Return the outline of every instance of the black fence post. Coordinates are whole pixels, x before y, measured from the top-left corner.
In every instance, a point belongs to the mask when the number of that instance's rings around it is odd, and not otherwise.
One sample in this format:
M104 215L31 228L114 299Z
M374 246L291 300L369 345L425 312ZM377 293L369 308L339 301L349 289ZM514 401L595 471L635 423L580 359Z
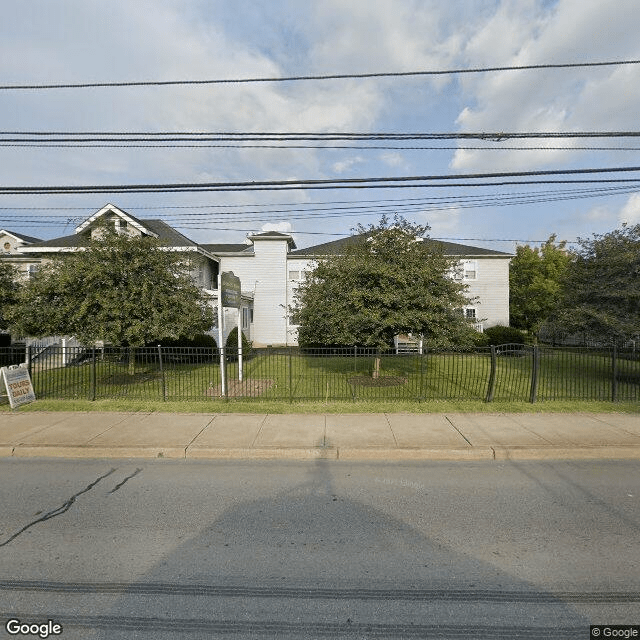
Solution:
M615 342L612 351L612 374L611 397L611 401L614 402L617 400L618 374L617 357L617 348Z
M289 401L291 405L293 402L293 387L292 380L293 382L292 367L292 348L293 347L289 346L288 351L289 383Z
M223 385L224 389L224 397L225 401L228 401L229 396L228 381L228 377L227 372L228 372L226 348L222 346L221 350L222 358L222 362L224 363L223 370L223 375L224 381Z
M31 346L30 344L26 346L26 350L25 350L27 369L30 377L32 378L31 354Z
M161 348L162 350L161 344L157 344L158 353L160 370L161 374L162 388L163 401L167 400L165 375L163 366L162 353Z
M486 401L488 403L493 402L495 394L496 378L496 369L497 365L496 358L496 350L494 345L490 345L491 357L491 365Z
M425 355L421 349L419 353L420 363L420 373L419 396L419 401L424 401L424 363Z
M96 400L96 352L95 344L92 348L92 355L91 378L91 402Z
M530 403L535 403L537 400L538 389L539 371L540 360L539 355L539 349L538 345L534 345L532 352L532 374L531 378L530 399Z

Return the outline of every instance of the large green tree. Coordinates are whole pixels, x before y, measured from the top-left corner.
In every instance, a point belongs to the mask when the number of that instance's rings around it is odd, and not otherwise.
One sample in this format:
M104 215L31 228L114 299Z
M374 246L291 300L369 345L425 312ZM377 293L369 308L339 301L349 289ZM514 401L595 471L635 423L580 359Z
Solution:
M156 339L187 336L208 330L214 322L213 311L201 291L190 277L190 263L187 255L164 249L157 240L147 237L134 237L105 229L99 239L92 240L86 249L58 254L42 266L35 276L21 291L18 304L11 313L12 326L23 335L39 336L50 335L72 335L85 345L100 340L134 349Z
M575 252L563 282L562 297L557 310L552 316L552 327L570 333L581 332L598 341L619 342L640 335L640 224L633 226L625 225L606 234L595 234L590 238L579 240L579 247Z
M510 322L511 326L537 334L542 325L558 305L561 296L562 286L561 282L572 258L566 248L566 242L556 242L556 236L552 235L540 248L523 245L517 247L515 257L511 260L509 272L510 302Z
M313 270L297 290L291 310L292 321L299 326L299 341L301 345L362 345L384 351L392 344L394 335L405 333L423 334L426 345L432 348L471 344L475 333L460 311L470 301L464 296L465 285L451 277L451 272L458 267L456 261L443 254L437 242L424 238L429 227L410 223L397 216L392 222L383 218L378 226L358 227L356 236L339 248L339 254L319 259Z
M9 322L8 317L10 315L11 309L17 301L19 287L17 269L13 266L3 261L0 261L0 331L7 331Z

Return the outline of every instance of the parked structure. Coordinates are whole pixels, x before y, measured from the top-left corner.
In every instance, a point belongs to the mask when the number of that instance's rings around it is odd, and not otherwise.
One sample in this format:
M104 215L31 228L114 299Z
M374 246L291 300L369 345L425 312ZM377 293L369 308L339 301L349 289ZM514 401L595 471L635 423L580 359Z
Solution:
M314 260L339 254L348 238L298 250L291 235L274 231L250 234L242 243L200 244L191 240L160 219L139 219L109 203L77 226L74 234L44 241L9 231L0 231L0 246L5 248L2 258L16 264L25 277L35 272L41 262L54 253L82 250L99 228L99 223L105 220L121 233L152 236L159 239L169 250L191 253L195 264L192 274L195 282L209 295L214 308L218 302L217 273L231 271L240 278L242 286L242 300L241 315L243 332L256 346L297 345L297 327L290 324L287 309L300 282L313 268ZM458 276L468 285L468 295L476 300L463 311L467 317L475 320L478 330L498 324L509 325L509 282L508 267L512 254L465 245L427 240L439 244L446 255L457 257L461 264ZM229 330L235 327L237 312L231 309L225 322Z

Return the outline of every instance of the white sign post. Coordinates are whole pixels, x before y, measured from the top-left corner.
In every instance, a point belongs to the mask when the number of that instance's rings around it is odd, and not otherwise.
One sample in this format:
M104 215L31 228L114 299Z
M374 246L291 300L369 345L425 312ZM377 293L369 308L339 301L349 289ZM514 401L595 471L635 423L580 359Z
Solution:
M224 328L223 330L224 313L222 295L222 275L220 272L218 275L218 333L219 339L218 344L220 360L221 392L222 397L226 397L226 392L225 355L223 350Z
M35 395L31 380L27 368L20 366L4 367L1 369L11 408L13 409L24 404L35 401Z
M218 313L219 335L220 345L222 345L224 334L223 328L224 316L224 307L238 308L238 347L239 369L239 380L242 381L242 346L241 323L241 284L240 279L231 272L224 272L218 274L218 288L219 296ZM226 376L224 359L221 352L222 395L224 396L226 392Z

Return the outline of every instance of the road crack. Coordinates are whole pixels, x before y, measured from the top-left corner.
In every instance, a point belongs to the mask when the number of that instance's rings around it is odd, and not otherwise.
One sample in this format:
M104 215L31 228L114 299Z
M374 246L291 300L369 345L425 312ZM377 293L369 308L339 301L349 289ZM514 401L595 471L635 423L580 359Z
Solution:
M102 480L116 471L116 468L112 468L110 471L99 477L80 491L70 497L66 502L37 519L31 522L23 527L9 538L0 544L0 547L6 546L15 539L27 530L38 523L43 522L52 518L66 513L79 496L89 491Z
M140 468L137 468L133 473L126 477L119 483L110 491L109 491L107 495L111 494L115 492L121 488L126 482L134 477L144 469Z

